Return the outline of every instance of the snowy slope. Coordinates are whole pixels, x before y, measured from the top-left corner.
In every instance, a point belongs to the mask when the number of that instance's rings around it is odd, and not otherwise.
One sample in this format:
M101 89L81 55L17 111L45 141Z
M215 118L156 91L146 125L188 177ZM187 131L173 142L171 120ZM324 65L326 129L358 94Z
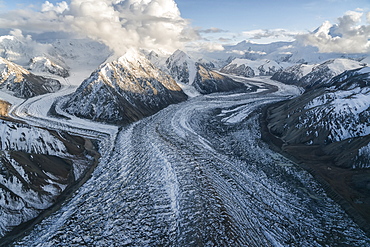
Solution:
M39 72L46 72L55 75L59 76L64 77L64 78L69 76L69 71L61 66L56 64L49 59L45 57L34 57L31 61L30 65L29 66L30 70L34 73Z
M196 76L197 70L196 62L188 56L185 52L178 50L177 50L167 59L166 64L170 74L178 83L192 85L194 82Z
M315 89L308 91L301 96L271 110L270 119L269 119L271 131L282 138L288 145L300 144L321 146L324 153L332 156L338 166L357 168L369 168L370 153L366 153L367 147L370 140L369 136L370 132L370 70L368 66L366 68L349 71L342 73L326 83L326 87Z
M70 114L98 121L114 123L129 123L150 115L171 104L181 102L187 98L175 81L167 75L155 67L142 55L137 52L131 50L115 61L104 64L82 83L75 93L70 96L66 102L64 108Z
M341 59L337 59L329 60L319 65L314 67L310 73L301 78L299 82L299 86L309 88L326 84L333 77L347 70L351 70L363 67L363 63L348 59Z
M2 236L14 227L31 219L37 216L44 210L53 205L61 194L70 186L82 177L89 167L90 168L94 161L94 157L85 154L84 141L80 138L73 137L65 133L50 132L44 129L33 127L26 124L1 120L0 125L0 236Z
M59 81L52 79L34 75L27 70L22 67L4 59L0 57L0 89L20 98L29 98L35 96L52 92L55 92L61 88Z
M303 77L310 73L315 66L315 65L302 64L298 64L289 67L283 70L277 72L270 78L284 83L291 84L298 84L298 83L302 78Z
M353 60L347 59L339 58L330 60L318 65L312 65L302 64L294 65L276 73L272 77L272 79L288 84L292 84L303 87L307 89L315 87L322 86L328 83L331 78L348 70L352 70L354 69L363 67L364 63Z
M163 71L164 72L169 73L168 69L167 68L166 61L168 57L165 55L160 55L154 51L148 52L143 51L142 53L144 53L146 58L157 68Z

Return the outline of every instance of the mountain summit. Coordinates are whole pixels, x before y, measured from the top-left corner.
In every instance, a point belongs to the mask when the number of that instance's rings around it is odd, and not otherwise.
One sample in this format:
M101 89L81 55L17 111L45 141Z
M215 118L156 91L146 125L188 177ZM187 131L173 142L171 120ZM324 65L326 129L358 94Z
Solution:
M167 106L174 103L178 103L187 99L187 97L173 79L160 70L155 67L141 54L135 51L131 50L123 56L114 61L106 63L94 72L81 85L69 98L64 107L69 114L98 121L127 124L153 114Z

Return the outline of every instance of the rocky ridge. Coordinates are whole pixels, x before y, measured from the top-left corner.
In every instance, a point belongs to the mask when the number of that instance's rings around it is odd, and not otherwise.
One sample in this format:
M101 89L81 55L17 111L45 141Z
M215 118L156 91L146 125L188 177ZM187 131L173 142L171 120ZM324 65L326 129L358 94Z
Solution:
M153 114L167 106L174 103L178 103L187 99L187 97L173 79L150 63L144 56L134 51L127 52L127 54L115 61L104 64L87 78L76 91L68 98L63 107L67 113L81 117L103 122L125 124L132 122Z
M61 87L61 83L57 80L35 75L31 73L27 70L20 66L5 59L0 58L0 89L8 92L16 97L23 98L28 98L43 94L50 93L58 91Z
M195 88L196 91L201 94L208 94L218 92L226 92L231 91L242 90L246 89L244 85L240 83L236 82L228 77L222 75L217 72L211 69L215 66L212 63L200 60L201 61L196 62L191 58L183 51L178 50L166 60L167 69L169 73L176 81L186 92L189 87Z

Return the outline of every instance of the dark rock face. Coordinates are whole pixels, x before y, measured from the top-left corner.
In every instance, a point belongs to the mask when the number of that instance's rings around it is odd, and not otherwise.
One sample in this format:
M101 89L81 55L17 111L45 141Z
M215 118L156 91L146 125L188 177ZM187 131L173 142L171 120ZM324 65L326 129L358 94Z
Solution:
M222 73L231 74L239 76L242 76L250 78L255 76L255 72L254 71L251 67L247 66L244 64L238 66L237 64L230 64L221 69L221 71Z
M122 57L117 61L106 64L92 74L90 78L86 79L82 84L64 105L66 112L73 115L98 121L117 124L127 124L153 114L166 107L171 104L178 103L187 99L187 97L173 79L152 65L147 59L142 56L130 58Z
M202 94L208 94L218 92L225 92L237 90L245 88L243 84L237 82L210 69L214 64L205 64L193 61L187 54L182 51L177 50L174 54L167 59L166 64L168 70L170 74L178 83L193 86L196 90Z
M50 93L58 91L61 87L60 82L54 79L46 78L41 76L37 76L33 74L21 67L4 59L0 58L0 71L2 72L0 75L0 89L9 91L15 96L21 98L28 98L43 94Z
M30 126L26 124L13 122L6 120L0 120L0 130L2 134L0 140L0 237L2 237L13 228L34 218L53 205L60 200L60 196L66 194L74 185L84 177L87 171L91 168L98 158L97 152L90 149L86 148L86 143L91 141L61 132L58 133Z
M219 73L212 71L208 70L204 67L203 66L198 64L197 67L197 73L196 78L193 84L196 89L202 94L208 94L218 92L226 92L238 90L242 89L246 89L246 88L242 83L236 82L230 78L219 74Z

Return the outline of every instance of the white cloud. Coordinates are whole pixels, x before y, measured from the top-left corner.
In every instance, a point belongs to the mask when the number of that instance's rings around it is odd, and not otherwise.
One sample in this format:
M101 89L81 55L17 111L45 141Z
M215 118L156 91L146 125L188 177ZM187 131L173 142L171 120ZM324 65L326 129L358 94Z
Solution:
M200 46L202 49L210 52L215 51L223 51L224 49L224 48L221 44L212 42L207 42L209 43L201 43Z
M368 12L366 16L367 16L367 22L370 23L370 12Z
M140 48L154 50L159 49L170 52L183 47L183 40L190 40L197 37L197 33L188 28L188 21L182 18L179 10L174 0L71 0L70 6L63 1L54 5L47 1L43 4L41 12L29 10L17 10L0 16L0 28L15 28L30 32L40 33L60 31L65 32L70 32L86 36L104 43L117 53L122 55L128 48Z
M317 47L321 53L326 53L336 52L339 53L370 53L370 43L369 39L370 35L370 25L360 25L363 16L363 12L353 11L347 11L343 17L338 18L338 24L334 24L334 25L327 21L315 32L307 34L297 35L297 40L304 45L309 45ZM369 13L367 15L368 18Z
M211 52L224 51L225 49L222 44L221 44L217 42L205 42L198 41L194 42L191 42L187 44L187 49L191 51L195 51L200 52L204 51L207 52Z
M290 31L283 29L259 29L255 30L247 31L243 32L243 35L249 39L264 39L268 38L277 39L283 39L281 38L288 39L286 38L291 39L297 35L299 33Z
M44 12L51 11L55 11L57 13L62 13L67 10L69 9L69 8L68 4L64 1L56 4L56 5L53 4L48 1L46 1L42 6L42 7L41 11Z
M208 34L213 33L224 33L229 31L221 29L220 28L212 27L208 29L201 29L197 31L200 33L204 33Z

